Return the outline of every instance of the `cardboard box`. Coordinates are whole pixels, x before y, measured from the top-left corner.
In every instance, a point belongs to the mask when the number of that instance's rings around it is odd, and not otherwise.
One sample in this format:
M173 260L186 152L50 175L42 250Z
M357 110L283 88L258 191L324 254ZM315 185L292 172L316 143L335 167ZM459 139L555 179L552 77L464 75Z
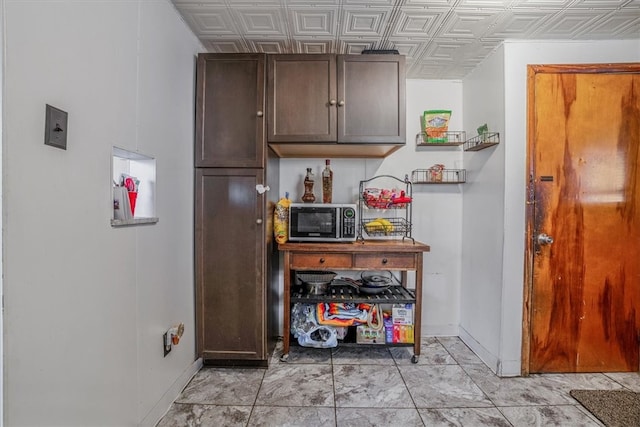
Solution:
M409 325L393 324L393 343L414 343L414 332L413 325Z
M413 325L413 304L405 304L401 305L397 304L392 308L392 321L394 325L398 324L403 325Z
M380 330L375 330L367 326L359 325L356 329L356 342L359 344L385 344L385 332L384 328Z

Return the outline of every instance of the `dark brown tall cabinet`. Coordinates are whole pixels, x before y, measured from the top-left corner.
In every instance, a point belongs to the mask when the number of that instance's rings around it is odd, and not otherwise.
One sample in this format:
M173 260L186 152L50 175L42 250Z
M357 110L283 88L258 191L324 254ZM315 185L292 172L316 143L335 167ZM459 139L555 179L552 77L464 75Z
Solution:
M265 116L266 56L262 54L199 54L197 67L195 174L195 241L197 352L206 364L266 365L277 333L275 329L276 304L269 299L277 293L271 288L277 285L277 252L272 240L271 212L278 195L278 161L267 147L265 137ZM261 186L271 190L262 192Z

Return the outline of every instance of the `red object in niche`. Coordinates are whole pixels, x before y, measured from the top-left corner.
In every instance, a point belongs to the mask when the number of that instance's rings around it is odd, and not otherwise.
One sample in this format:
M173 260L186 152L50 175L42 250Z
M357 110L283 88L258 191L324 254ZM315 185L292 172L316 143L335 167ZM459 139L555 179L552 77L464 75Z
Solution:
M128 194L129 199L130 203L132 216L135 216L135 208L137 197L137 192L129 191Z

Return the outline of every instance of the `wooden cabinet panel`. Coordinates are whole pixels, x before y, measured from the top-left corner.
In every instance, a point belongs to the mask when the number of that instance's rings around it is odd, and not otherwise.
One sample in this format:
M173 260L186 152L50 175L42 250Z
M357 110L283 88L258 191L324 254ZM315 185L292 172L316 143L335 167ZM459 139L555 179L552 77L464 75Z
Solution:
M284 55L268 55L268 140L272 142L307 142L336 141L337 130L336 123L337 112L335 107L336 91L336 61L334 55Z
M394 286L387 290L384 297L387 302L400 298L405 303L415 303L414 320L414 354L412 362L417 364L421 349L421 318L422 297L423 253L430 250L430 246L414 241L392 240L380 241L366 241L355 243L319 243L291 242L278 245L278 249L283 251L284 283L283 302L283 335L281 360L286 361L289 355L291 318L290 318L292 302L314 303L331 301L336 302L371 302L370 297L381 297L375 303L381 301L383 295L372 295L353 291L343 292L337 289L329 295L292 295L292 285L296 282L293 273L296 269L309 270L322 270L336 267L348 270L382 269L380 265L386 266L386 269L402 270L402 286ZM406 292L406 279L408 270L415 271L415 281L414 290L410 293ZM346 265L354 260L352 266Z
M276 314L272 300L275 293L278 257L274 254L272 219L273 206L278 196L278 161L266 148L265 127L266 54L199 54L198 62L196 105L195 188L195 254L197 353L207 364L230 365L267 365L277 334L273 329ZM272 190L261 195L256 191L257 184L269 186Z
M405 57L398 55L284 55L268 55L267 88L267 139L276 153L286 156L305 157L330 155L334 157L384 157L406 142L405 95Z
M301 269L318 268L350 268L352 265L352 255L347 253L341 254L311 253L297 253L292 255L291 268L295 269L297 268Z
M403 56L395 55L339 55L337 59L338 75L338 141L344 143L395 143L404 144L406 140L406 127L405 112L406 108L405 79L405 60Z
M381 270L390 269L415 269L415 256L412 254L388 254L381 253L377 254L355 254L355 268L361 268Z
M257 195L255 185L264 182L263 169L236 169L208 168L196 170L196 259L198 346L198 354L205 359L242 360L257 360L266 359L265 305L265 258L266 242L264 226L256 221L266 216L263 195Z
M264 167L265 158L264 127L265 62L267 57L263 54L199 54L197 66L196 131L195 162L196 167Z

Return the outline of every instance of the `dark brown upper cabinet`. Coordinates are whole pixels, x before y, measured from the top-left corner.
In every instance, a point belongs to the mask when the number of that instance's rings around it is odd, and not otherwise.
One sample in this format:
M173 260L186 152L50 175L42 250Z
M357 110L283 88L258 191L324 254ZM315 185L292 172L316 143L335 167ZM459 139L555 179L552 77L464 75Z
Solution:
M197 65L195 167L245 167L262 168L265 163L264 123L265 97L265 72L266 54L199 54Z
M268 55L267 80L267 136L268 144L280 157L385 157L405 144L405 111L406 105L405 84L405 57L398 55L328 55L323 54L293 55Z

